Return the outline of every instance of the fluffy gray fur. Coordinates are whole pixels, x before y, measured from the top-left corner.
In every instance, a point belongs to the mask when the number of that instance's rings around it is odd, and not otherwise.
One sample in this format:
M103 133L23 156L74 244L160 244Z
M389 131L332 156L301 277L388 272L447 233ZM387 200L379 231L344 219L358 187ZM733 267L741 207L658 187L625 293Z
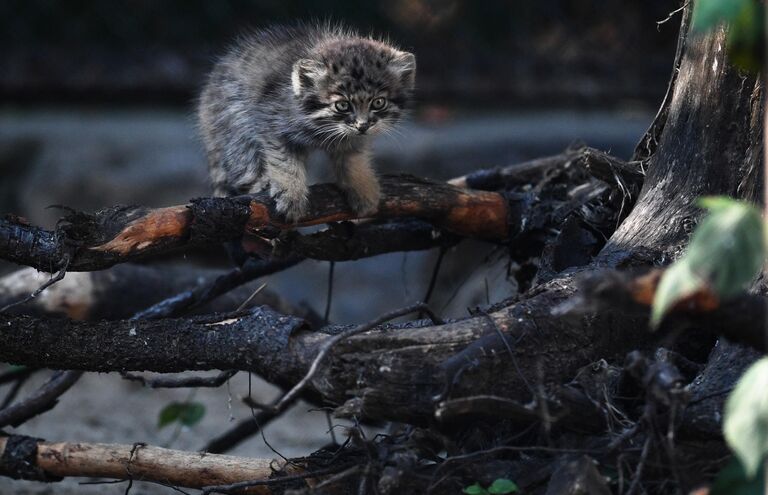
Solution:
M309 150L323 149L331 156L338 184L346 193L350 205L361 215L376 210L380 197L379 184L371 164L369 148L371 136L391 128L402 118L414 87L415 57L380 40L359 36L349 31L329 26L296 26L261 30L241 39L216 65L209 77L197 107L199 124L208 155L211 180L217 195L230 195L266 191L275 199L277 207L289 220L296 221L306 212L308 191L305 163Z

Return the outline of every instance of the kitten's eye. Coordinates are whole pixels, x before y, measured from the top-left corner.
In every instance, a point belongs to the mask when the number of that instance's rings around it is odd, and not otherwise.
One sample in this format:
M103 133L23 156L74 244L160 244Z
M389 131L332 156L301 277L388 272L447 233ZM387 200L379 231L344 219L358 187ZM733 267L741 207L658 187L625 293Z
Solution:
M350 109L350 104L348 101L344 100L338 100L340 101L336 101L334 105L335 109L339 112L345 113L349 111Z
M371 108L374 110L381 110L385 108L387 103L387 101L385 97L378 97L373 100L371 104Z

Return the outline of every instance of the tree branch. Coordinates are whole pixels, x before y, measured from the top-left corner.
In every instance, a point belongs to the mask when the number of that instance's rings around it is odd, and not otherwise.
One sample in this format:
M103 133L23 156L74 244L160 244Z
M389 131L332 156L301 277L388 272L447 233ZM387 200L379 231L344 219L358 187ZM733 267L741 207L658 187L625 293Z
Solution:
M16 426L28 420L53 408L58 403L58 398L73 386L78 381L83 372L75 371L57 371L52 378L31 395L23 400L0 410L0 427L11 425Z
M85 443L51 443L25 437L0 437L0 475L26 479L44 479L49 481L56 477L90 477L141 480L192 488L201 488L206 486L228 484L257 479L268 479L286 467L283 462L269 459L258 459L221 455L186 452L139 444L129 445ZM272 493L267 487L255 487L244 493L267 494ZM31 448L9 450L9 445L15 446L24 443L31 444ZM26 472L13 472L12 467L26 463ZM289 475L301 469L297 467L291 466L287 471ZM33 474L34 470L38 470L37 476Z
M120 263L192 246L218 243L241 238L245 232L268 238L274 237L281 231L299 227L358 218L348 207L341 191L333 183L311 186L309 211L297 224L289 224L275 210L274 202L264 194L229 198L202 198L185 205L154 209L134 206L117 206L89 214L73 212L67 215L54 232L31 226L16 218L0 219L0 258L52 272L63 268L66 255L70 257L68 271L86 271L102 269ZM377 211L369 218L382 219L416 217L461 236L504 241L509 235L509 208L503 195L491 192L465 190L448 184L400 175L382 177L381 184L383 197Z

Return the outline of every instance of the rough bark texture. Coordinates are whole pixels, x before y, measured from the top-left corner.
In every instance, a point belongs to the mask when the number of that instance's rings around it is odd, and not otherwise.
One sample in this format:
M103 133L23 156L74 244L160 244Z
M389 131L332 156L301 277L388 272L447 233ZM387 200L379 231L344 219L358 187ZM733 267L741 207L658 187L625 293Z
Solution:
M66 267L68 271L88 271L106 268L115 264L187 247L240 239L246 233L269 238L274 237L282 230L356 218L336 185L322 184L311 187L309 211L297 224L287 224L276 212L271 200L264 196L244 196L233 198L201 198L187 205L155 209L132 206L120 206L98 211L94 215L75 212L70 213L54 232L27 225L23 220L10 216L0 222L0 254L4 259L50 272L54 272ZM378 209L371 217L378 219L417 217L462 236L504 241L509 235L510 210L504 195L494 192L472 191L445 184L407 176L388 176L381 179L383 197Z
M602 254L602 258L614 263L631 253L643 253L645 262L665 262L680 254L700 216L696 201L697 197L722 194L758 203L762 200L762 120L763 110L762 85L758 77L742 73L727 60L725 29L721 28L704 35L689 35L681 51L680 63L666 111L662 113L663 128L649 131L657 136L653 153L644 159L645 179L640 199L628 217L621 225ZM645 151L638 148L638 155Z

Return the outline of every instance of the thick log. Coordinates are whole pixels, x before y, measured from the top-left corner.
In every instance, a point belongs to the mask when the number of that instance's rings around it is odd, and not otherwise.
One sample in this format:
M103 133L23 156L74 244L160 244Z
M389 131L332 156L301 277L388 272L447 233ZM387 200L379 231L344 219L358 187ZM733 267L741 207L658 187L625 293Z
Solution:
M596 318L552 318L552 310L573 294L573 283L561 278L534 297L490 314L435 326L422 319L403 326L385 326L339 343L311 384L310 394L336 406L359 396L359 412L371 418L423 423L431 418L438 401L446 398L482 394L520 398L530 396L529 385L539 362L543 363L548 382L559 384L572 377L577 369L600 357L621 357L629 350L648 344L643 332L622 333L609 331L619 319L625 327L641 328L644 317L628 319L608 311ZM264 307L242 315L147 321L80 322L0 315L0 361L37 366L96 371L120 370L174 372L186 370L235 369L253 371L279 384L295 384L306 372L320 345L332 335L347 327L329 326L319 332L308 332L300 319L284 316ZM504 342L515 342L509 355ZM454 382L449 395L445 397L446 387ZM510 360L526 371L522 375Z
M284 462L270 459L249 458L174 450L141 444L127 445L72 442L49 443L26 437L0 437L0 456L4 462L0 467L0 475L19 477L19 473L8 472L14 463L28 463L26 472L37 471L37 476L29 475L31 479L51 479L67 477L86 477L149 481L178 487L199 488L258 479L268 479L285 467ZM20 443L32 443L26 449L28 458L13 459L14 452L6 451L9 439L17 449ZM267 495L274 493L266 486L256 486L241 492Z
M70 213L54 232L31 226L17 218L0 219L0 258L53 273L65 267L70 271L85 271L102 269L116 264L178 249L238 239L247 233L274 238L280 231L331 222L358 219L357 215L348 207L343 193L332 183L311 186L309 212L295 224L287 223L275 209L274 202L264 194L231 198L205 198L194 200L191 204L154 209L135 206L120 206L102 210L94 214ZM511 218L506 198L499 193L467 190L443 183L401 175L381 177L382 199L378 209L366 218L385 219L416 217L461 236L500 241L507 239L519 219Z

